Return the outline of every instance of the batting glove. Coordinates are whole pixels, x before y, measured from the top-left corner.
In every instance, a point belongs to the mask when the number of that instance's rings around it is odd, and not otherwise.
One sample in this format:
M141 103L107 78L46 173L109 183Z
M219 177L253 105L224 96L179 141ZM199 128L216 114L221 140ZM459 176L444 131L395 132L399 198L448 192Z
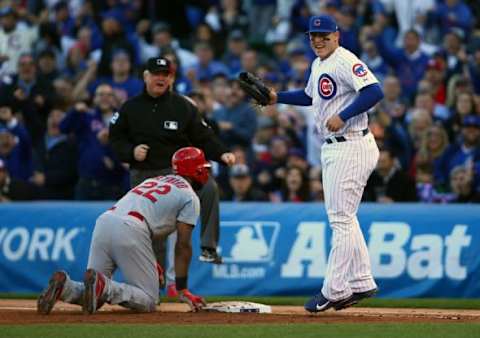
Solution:
M180 301L186 303L190 308L192 312L196 312L202 309L206 304L205 300L200 296L195 295L191 293L188 289L178 290L178 296Z

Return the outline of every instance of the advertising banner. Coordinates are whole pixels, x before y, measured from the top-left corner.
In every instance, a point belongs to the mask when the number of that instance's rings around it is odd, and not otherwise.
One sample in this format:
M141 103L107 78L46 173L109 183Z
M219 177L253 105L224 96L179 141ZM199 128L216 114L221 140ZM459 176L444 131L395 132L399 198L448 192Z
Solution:
M323 204L221 203L221 236L219 248L225 264L214 265L198 261L200 225L196 227L192 239L193 255L189 278L190 288L197 293L204 295L310 295L320 290L325 274L331 239L331 232ZM480 297L480 206L473 205L373 204L362 204L358 216L369 250L373 272L380 289L379 296L392 298L415 297ZM86 267L91 235L97 217L111 206L111 202L91 203L35 202L35 203L0 204L0 292L37 292L45 286L51 273L58 269L65 269L72 278L80 280Z

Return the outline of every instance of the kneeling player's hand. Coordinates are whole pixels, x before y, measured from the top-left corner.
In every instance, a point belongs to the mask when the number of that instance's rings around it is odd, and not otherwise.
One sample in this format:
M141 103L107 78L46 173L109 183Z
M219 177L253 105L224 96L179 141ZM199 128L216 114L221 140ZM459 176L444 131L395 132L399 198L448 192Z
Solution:
M202 309L206 304L205 300L200 296L195 295L191 293L188 289L178 290L179 297L179 300L189 305L190 309L194 312L196 312Z
M157 262L156 263L156 268L158 273L159 285L160 288L164 288L165 284L164 271L161 265Z

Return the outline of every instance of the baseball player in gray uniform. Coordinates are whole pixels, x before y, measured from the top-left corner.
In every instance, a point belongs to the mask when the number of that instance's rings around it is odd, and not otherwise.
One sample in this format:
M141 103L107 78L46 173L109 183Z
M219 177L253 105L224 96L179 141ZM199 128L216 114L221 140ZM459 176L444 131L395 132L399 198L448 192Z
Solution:
M117 304L139 312L150 312L155 310L158 301L159 281L161 277L157 269L155 256L152 247L152 239L157 236L164 237L176 230L175 261L176 285L180 300L186 302L194 312L200 309L205 305L204 299L189 292L187 285L188 270L192 254L191 243L191 233L199 215L199 200L192 186L201 186L208 181L210 166L201 150L192 146L177 150L172 157L173 174L148 179L131 190L111 208L98 217L92 237L87 268L83 283L71 280L65 271L58 271L53 274L46 289L40 295L37 302L37 311L42 314L49 314L57 300L82 305L84 313L92 314L104 303ZM118 267L125 278L125 284L112 280L112 275Z
M277 93L272 90L270 104L281 103L314 107L315 121L316 128L324 142L321 149L321 159L326 209L333 234L332 248L329 255L327 271L321 291L305 303L305 309L310 312L320 312L333 307L337 310L350 306L367 297L373 296L378 288L372 276L368 252L356 215L367 180L375 167L379 156L379 151L372 135L368 129L367 111L383 98L383 93L376 78L363 62L352 53L339 45L340 32L333 18L327 15L311 16L308 31L311 47L317 56L311 66L311 73L305 90L282 92Z

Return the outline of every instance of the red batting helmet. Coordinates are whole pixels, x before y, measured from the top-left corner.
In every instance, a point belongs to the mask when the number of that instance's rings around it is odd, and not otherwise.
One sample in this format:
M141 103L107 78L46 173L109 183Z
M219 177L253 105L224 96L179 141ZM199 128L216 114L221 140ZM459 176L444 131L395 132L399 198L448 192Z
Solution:
M209 174L209 168L212 166L206 160L203 151L197 148L193 147L185 147L178 150L173 154L171 164L172 162L172 168L174 173L191 179L199 183L204 184L207 182Z

